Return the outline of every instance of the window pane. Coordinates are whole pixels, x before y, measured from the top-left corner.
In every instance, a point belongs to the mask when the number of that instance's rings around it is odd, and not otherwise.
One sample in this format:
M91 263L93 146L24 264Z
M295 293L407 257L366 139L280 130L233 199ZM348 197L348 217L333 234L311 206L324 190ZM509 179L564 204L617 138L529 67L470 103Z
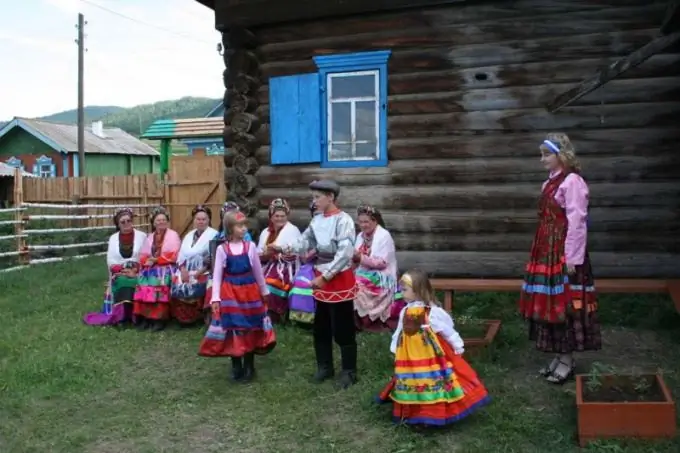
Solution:
M331 103L332 117L332 129L331 140L334 142L347 142L351 141L351 104L346 102Z
M375 74L366 74L368 75L346 76L335 76L330 78L331 94L331 99L355 97L376 97L375 80Z
M356 140L359 141L365 140L374 141L376 140L376 111L377 105L376 101L365 101L361 102L356 102Z
M328 158L330 160L351 160L351 144L344 144L340 145L336 144L332 144L331 147Z
M377 144L374 142L371 143L360 143L356 144L356 156L357 158L377 160Z

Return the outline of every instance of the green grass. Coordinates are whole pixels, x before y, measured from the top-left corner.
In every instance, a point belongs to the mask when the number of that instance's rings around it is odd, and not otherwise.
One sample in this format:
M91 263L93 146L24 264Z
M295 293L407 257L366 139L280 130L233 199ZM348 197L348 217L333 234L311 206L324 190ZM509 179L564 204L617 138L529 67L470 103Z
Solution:
M306 381L315 368L310 333L296 328L278 328L279 345L270 355L257 359L258 380L249 386L229 383L227 360L198 358L197 350L203 331L172 329L156 334L83 326L80 319L84 312L99 309L106 269L102 258L37 267L0 276L0 452L17 453L41 452L60 453L186 453L197 452L286 453L354 452L397 453L433 451L472 453L492 452L517 453L578 452L575 441L576 421L573 384L555 388L536 378L535 373L544 358L534 351L514 310L514 295L490 294L457 297L456 313L504 320L496 347L486 355L471 361L495 399L489 407L450 429L419 433L390 423L388 406L376 406L372 399L392 374L388 335L363 334L359 338L361 382L348 391L337 391L330 383L317 386ZM606 324L604 351L579 358L579 366L587 370L592 359L618 367L661 368L675 395L680 389L680 322L670 301L664 297L620 297L602 297L601 317ZM607 442L589 447L588 451L644 453L680 452L680 441L668 442Z

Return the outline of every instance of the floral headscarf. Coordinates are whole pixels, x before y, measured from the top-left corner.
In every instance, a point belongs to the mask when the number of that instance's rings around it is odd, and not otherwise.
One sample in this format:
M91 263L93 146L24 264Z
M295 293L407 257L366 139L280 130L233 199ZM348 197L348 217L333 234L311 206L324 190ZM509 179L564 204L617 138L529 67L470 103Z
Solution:
M192 210L191 214L192 218L196 216L199 212L203 212L208 216L209 222L212 218L212 213L211 209L207 206L200 204L195 207Z
M223 204L223 205L220 211L220 218L224 218L225 214L232 211L240 211L240 208L237 203L236 203L232 201L228 201Z
M169 211L168 213L167 209L162 206L158 206L151 211L150 218L152 225L158 215L163 215L169 220L170 220Z
M270 203L268 213L271 218L275 212L279 211L283 211L287 215L291 212L288 203L284 199L280 198L276 198Z
M118 231L119 227L119 221L121 217L125 216L129 216L132 220L134 216L133 210L127 207L122 207L115 211L114 215L113 216L113 221L115 226Z
M385 228L384 220L383 220L381 212L376 208L372 206L363 204L365 205L360 205L357 209L357 216L361 215L365 215L369 216L372 220L376 221L379 225Z

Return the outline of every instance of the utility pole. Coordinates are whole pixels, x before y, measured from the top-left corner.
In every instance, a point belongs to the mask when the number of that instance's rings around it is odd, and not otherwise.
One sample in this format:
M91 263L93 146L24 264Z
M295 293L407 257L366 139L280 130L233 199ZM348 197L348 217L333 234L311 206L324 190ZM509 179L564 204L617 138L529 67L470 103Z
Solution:
M84 98L84 65L85 43L85 37L84 28L86 24L83 13L78 13L78 23L76 27L78 32L78 36L76 41L78 46L78 96L77 119L77 139L79 163L79 176L85 176L86 172L85 149L85 137Z

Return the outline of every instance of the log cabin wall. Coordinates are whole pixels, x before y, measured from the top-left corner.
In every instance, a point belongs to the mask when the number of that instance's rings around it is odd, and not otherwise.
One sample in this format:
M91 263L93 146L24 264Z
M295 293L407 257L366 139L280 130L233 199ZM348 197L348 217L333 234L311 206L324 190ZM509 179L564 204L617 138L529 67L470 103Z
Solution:
M591 191L589 246L597 277L676 277L680 275L680 196L678 146L680 135L680 54L676 47L659 54L555 114L549 114L544 105L598 69L646 44L657 34L666 9L666 1L624 0L522 0L513 2L487 2L477 6L462 4L252 28L257 39L263 85L258 89L259 143L257 153L261 227L265 224L267 204L276 196L286 197L294 209L292 221L302 228L309 222L307 184L316 178L331 177L342 185L340 205L353 214L357 203L369 203L382 210L387 227L395 239L401 269L418 266L438 276L519 277L528 255L536 221L537 198L546 175L539 162L538 146L547 131L565 131L573 140ZM388 168L321 169L319 165L270 166L268 84L269 77L317 72L312 56L389 49Z

